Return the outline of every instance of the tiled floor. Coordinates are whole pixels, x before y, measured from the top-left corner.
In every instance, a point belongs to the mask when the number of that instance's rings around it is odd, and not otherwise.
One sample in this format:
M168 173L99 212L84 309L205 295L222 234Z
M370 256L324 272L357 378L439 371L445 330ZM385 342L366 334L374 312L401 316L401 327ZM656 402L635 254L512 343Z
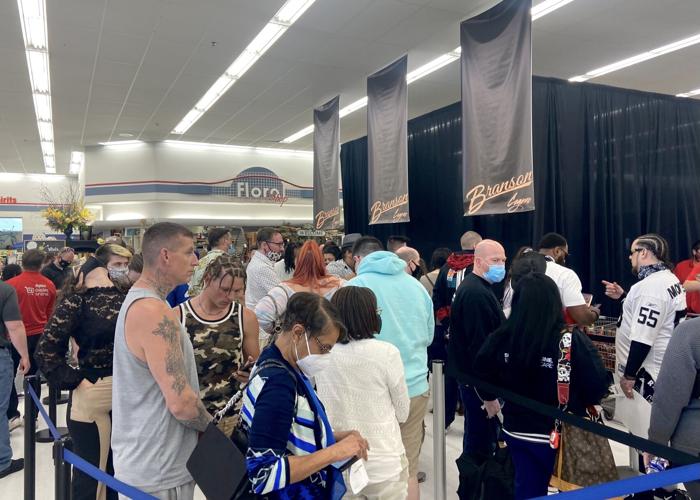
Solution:
M456 491L458 484L458 476L455 461L462 451L463 418L458 416L446 436L446 490L448 499L457 499ZM52 443L45 444L37 443L36 496L37 500L52 500L54 496L54 468L52 458ZM432 500L434 496L433 453L433 439L432 414L428 414L426 421L426 436L420 460L420 469L428 474L425 483L421 484L421 499L426 500ZM0 480L0 500L19 500L23 498L23 473L17 473ZM23 457L23 426L11 433L11 442L15 458ZM629 465L629 456L626 447L612 443L616 463L620 466ZM58 409L58 426L65 426L65 405L60 405ZM198 490L195 498L199 500L205 498ZM39 428L45 428L40 418Z

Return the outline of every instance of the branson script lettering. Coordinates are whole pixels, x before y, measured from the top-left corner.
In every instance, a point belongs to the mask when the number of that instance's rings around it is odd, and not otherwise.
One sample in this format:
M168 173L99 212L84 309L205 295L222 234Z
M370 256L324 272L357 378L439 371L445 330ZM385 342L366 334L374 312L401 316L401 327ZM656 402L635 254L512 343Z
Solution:
M518 190L531 185L533 180L533 172L532 170L506 181L490 185L481 184L474 187L466 194L465 200L465 204L468 203L467 215L473 215L479 212L487 201L505 194L518 191ZM509 203L509 212L511 212L510 207L511 204L515 205L517 200L522 200L527 198L517 198L517 192ZM519 204L515 211L524 210L523 206L528 202L518 202ZM528 197L527 200L532 201Z
M380 221L383 214L390 211L395 210L395 212L392 218L393 222L400 222L408 219L408 215L405 211L401 211L400 207L408 204L408 194L405 193L387 202L378 201L373 204L370 211L371 213L370 224L374 224Z
M339 216L339 207L335 207L328 211L319 211L316 215L316 229L322 229L325 223L325 222L338 216Z

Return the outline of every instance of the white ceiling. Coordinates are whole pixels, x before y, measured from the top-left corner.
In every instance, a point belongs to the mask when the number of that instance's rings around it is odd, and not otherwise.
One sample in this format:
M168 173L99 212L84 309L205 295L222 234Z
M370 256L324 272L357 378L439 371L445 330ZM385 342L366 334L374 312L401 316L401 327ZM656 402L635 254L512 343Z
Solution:
M103 141L124 139L121 133L145 140L172 138L169 132L273 15L285 0L48 0L48 26L57 172L67 174L70 150ZM490 5L496 0L317 0L294 26L183 136L183 140L275 147L276 142L311 123L312 108L340 92L342 107L365 94L366 76L404 53L409 53L409 71L459 45L459 22ZM700 32L700 0L576 0L533 23L533 74L566 78ZM6 0L0 7L0 172L44 172L16 1ZM590 81L628 88L672 94L700 88L700 44ZM459 63L454 63L409 86L409 118L459 100ZM366 113L360 110L341 120L341 141L346 141L366 134ZM290 146L310 150L311 135Z

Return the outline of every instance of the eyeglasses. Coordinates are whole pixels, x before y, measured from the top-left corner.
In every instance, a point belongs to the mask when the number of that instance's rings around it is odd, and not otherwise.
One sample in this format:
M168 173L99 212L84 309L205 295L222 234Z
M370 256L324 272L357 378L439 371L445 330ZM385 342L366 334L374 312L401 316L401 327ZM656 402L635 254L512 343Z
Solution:
M271 244L277 245L281 247L284 247L285 243L284 242L280 242L268 241L266 239L266 243Z
M322 343L319 339L318 337L313 337L313 338L317 344L321 352L321 354L326 354L330 352L332 348L333 347Z
M631 251L630 252L630 256L635 254L636 253L646 250L643 248L636 248Z

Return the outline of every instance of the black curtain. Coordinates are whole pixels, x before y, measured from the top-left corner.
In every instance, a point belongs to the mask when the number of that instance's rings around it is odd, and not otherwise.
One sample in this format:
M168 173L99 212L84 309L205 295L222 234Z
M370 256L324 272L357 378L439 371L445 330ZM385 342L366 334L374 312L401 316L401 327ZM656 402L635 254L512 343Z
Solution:
M689 258L691 243L700 237L700 101L591 84L573 84L557 79L533 77L533 143L536 211L526 213L471 217L462 217L461 178L461 133L460 102L408 121L410 223L368 226L367 187L367 138L363 137L342 145L341 157L345 226L345 231L373 235L384 241L391 234L407 235L428 263L432 251L439 246L458 248L460 234L472 228L483 236L501 241L510 257L523 245L535 245L543 234L552 230L563 234L569 241L570 257L567 263L581 278L585 292L594 293L596 302L604 302L602 279L617 280L627 289L636 280L629 270L629 248L634 237L649 232L658 232L669 241L673 260Z

